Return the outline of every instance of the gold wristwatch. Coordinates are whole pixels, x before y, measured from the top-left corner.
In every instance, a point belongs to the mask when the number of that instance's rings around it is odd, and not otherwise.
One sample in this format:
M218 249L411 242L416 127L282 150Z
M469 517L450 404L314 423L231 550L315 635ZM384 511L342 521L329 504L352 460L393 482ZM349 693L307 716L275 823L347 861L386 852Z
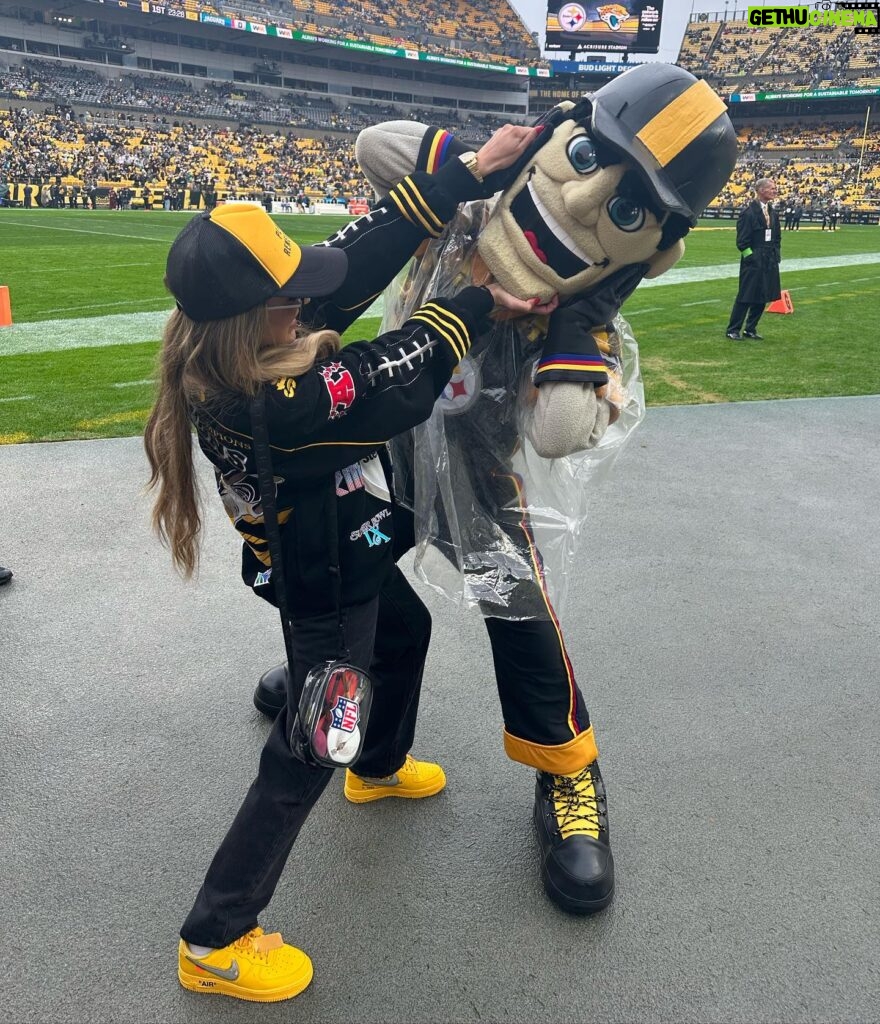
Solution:
M459 154L459 158L461 161L478 182L482 183L484 179L479 170L478 163L477 152L469 151Z

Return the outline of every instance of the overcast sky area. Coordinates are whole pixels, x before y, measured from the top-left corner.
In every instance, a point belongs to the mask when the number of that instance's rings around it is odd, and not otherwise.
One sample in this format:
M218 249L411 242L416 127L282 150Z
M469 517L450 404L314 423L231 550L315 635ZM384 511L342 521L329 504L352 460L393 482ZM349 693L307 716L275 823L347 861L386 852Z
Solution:
M673 63L678 55L684 32L692 9L696 12L716 12L725 10L725 6L732 11L735 3L729 2L726 6L724 0L697 0L692 4L691 0L665 0L663 11L660 51L656 58L652 55L635 55L636 60L657 59ZM510 0L527 25L530 31L537 31L543 47L544 32L547 6L546 0ZM548 54L551 59L569 60L569 53L560 51ZM741 0L737 6L744 10L748 5L749 0ZM612 60L620 59L619 55L609 55ZM761 0L751 0L755 5Z

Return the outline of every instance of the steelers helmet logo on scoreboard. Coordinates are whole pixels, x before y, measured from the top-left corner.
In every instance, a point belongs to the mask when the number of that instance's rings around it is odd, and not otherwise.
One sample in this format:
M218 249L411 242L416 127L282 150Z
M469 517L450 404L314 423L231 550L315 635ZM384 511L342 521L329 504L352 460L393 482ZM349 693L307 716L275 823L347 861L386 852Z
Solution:
M569 3L560 8L558 16L561 28L565 31L572 32L577 31L586 21L586 11L581 5L574 3Z

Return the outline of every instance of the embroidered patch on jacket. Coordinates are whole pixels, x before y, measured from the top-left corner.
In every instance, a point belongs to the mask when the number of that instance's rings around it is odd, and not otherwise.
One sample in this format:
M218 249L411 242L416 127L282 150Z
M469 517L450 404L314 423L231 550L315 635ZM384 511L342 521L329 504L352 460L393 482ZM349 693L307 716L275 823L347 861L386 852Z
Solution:
M373 547L390 541L391 537L380 530L379 525L383 520L391 515L390 510L386 508L381 510L369 520L361 525L359 529L351 532L350 537L350 541L356 541L362 537L366 538L369 547Z
M331 420L341 418L352 405L355 398L355 386L351 372L339 362L335 362L319 369L330 397L331 405L329 416Z
M481 381L479 367L470 357L465 357L456 367L449 382L440 396L437 403L442 412L447 415L458 415L465 412L471 408L480 395Z
M275 388L280 391L288 398L294 398L297 384L296 379L291 377L284 377L275 381Z

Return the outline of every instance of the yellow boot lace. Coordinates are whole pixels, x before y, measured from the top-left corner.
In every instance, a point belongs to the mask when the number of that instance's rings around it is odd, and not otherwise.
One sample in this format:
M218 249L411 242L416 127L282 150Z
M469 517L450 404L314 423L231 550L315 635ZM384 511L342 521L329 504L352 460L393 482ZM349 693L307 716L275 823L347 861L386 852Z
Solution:
M597 794L591 769L589 765L577 773L566 775L552 775L549 795L553 802L559 832L563 839L575 834L586 835L598 839L605 827L602 818L605 811L605 798Z

